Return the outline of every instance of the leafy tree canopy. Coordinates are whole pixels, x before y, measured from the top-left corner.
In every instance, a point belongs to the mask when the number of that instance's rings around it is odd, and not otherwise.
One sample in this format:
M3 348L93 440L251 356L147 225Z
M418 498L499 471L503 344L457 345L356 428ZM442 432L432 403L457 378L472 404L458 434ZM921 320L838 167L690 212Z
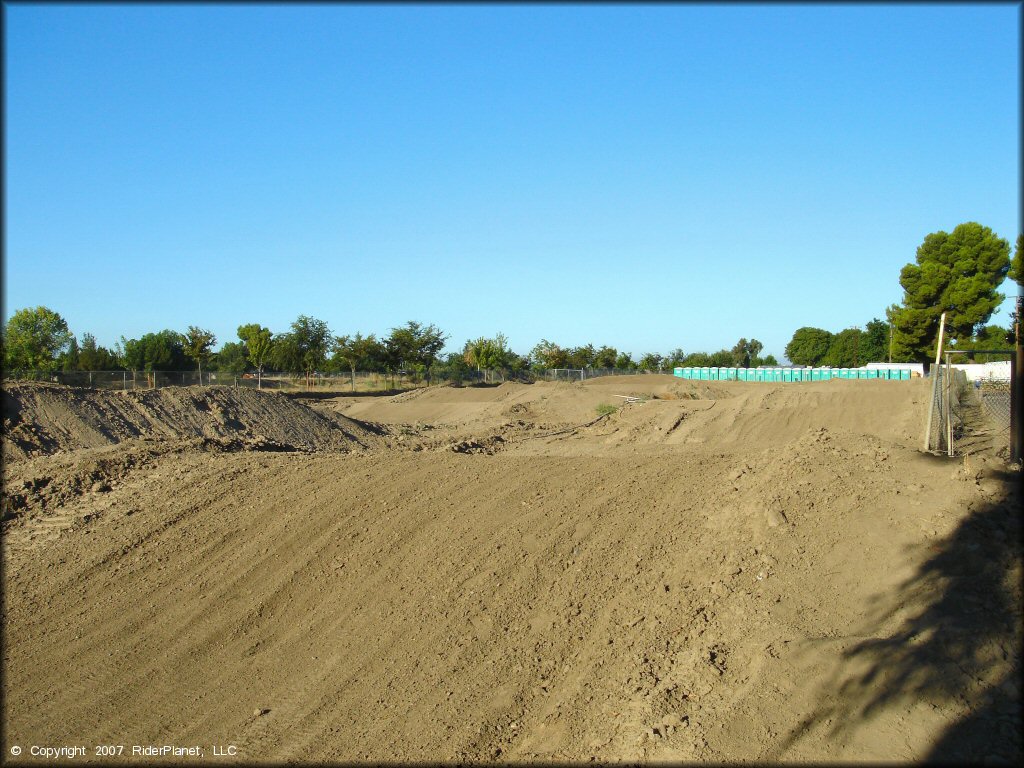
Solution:
M358 370L375 370L383 366L385 361L385 351L384 346L372 333L364 338L358 331L354 336L345 335L335 339L334 352L334 357L338 364L346 366L353 374Z
M467 341L463 349L463 359L466 365L479 371L484 370L506 370L512 368L513 358L516 357L508 347L506 337L499 332L494 339L482 337L474 340Z
M1008 275L1013 280L1020 286L1024 288L1024 254L1021 253L1024 251L1024 235L1019 234L1015 245L1015 250Z
M290 326L290 332L279 335L271 353L274 364L280 369L294 373L305 372L308 381L314 372L323 368L332 342L331 334L326 322L306 315L300 315Z
M226 342L214 357L214 365L217 371L231 373L238 376L244 373L248 366L248 351L244 342Z
M617 349L604 345L596 351L593 362L594 368L607 369L615 368L618 355Z
M414 321L408 321L405 326L391 329L391 333L385 343L391 363L405 369L413 368L418 365L428 368L436 361L438 355L443 348L447 337L441 330L432 324L426 326Z
M941 231L927 235L916 253L916 263L906 265L900 272L900 283L904 290L903 306L893 317L894 351L900 357L926 362L935 351L941 313L946 312L946 335L951 341L972 336L977 329L986 323L1005 297L996 290L1010 270L1009 244L990 229L974 222L958 225L951 233Z
M271 357L273 350L273 334L269 329L255 323L239 325L237 332L238 337L245 347L247 360L256 368L258 379L260 379L265 366Z
M742 337L731 350L732 365L739 367L749 368L753 360L757 358L763 347L762 343L755 339L748 340Z
M122 335L120 355L126 368L130 370L165 371L174 371L187 370L191 368L185 355L182 335L172 330L164 330L158 333L145 334L139 339L126 339Z
M210 357L212 347L216 342L216 336L210 331L194 326L190 326L183 338L182 343L186 355L197 362L200 375L202 371L202 362Z
M89 333L84 333L80 345L78 359L78 369L89 371L101 371L116 370L121 367L116 355L110 350L98 345L95 336Z
M817 366L822 365L828 353L832 338L832 334L827 330L811 327L803 327L795 331L791 340L785 348L785 355L794 365L802 365Z
M543 339L531 350L530 356L537 368L544 369L548 369L569 368L569 356L566 350L553 342Z
M641 358L638 365L640 370L651 371L660 371L663 366L663 359L662 355L655 353L646 353Z
M57 313L43 306L17 311L5 325L3 331L4 360L6 368L51 371L58 367L60 357L68 353L74 338L69 329L65 320Z

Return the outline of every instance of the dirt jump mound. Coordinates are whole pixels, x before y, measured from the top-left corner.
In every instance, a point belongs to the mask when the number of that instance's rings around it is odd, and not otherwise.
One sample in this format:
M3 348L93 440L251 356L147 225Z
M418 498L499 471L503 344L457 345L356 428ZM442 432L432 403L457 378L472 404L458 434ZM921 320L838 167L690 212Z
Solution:
M5 461L86 448L96 448L142 437L170 440L201 438L238 441L257 447L267 445L304 450L348 450L365 446L376 439L372 429L344 416L319 412L275 393L225 387L179 387L139 391L106 391L39 383L7 383L3 391L3 446Z

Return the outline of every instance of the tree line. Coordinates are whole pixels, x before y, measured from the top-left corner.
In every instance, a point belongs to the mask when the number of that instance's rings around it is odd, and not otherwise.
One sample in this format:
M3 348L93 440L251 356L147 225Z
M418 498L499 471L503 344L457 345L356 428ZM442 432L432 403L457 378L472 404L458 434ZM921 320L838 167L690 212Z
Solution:
M305 377L308 382L315 374L364 371L388 374L411 374L429 382L432 375L460 376L472 371L492 370L511 374L552 369L612 369L624 371L665 371L677 366L751 366L779 364L773 355L760 356L764 346L756 339L741 338L730 350L688 353L677 347L666 354L648 353L636 360L628 353L607 345L563 346L543 338L526 356L512 351L504 334L467 340L459 351L442 354L449 335L433 324L409 321L380 339L374 334L334 335L325 321L301 314L284 333L276 333L256 322L237 327L237 340L227 341L215 352L216 334L193 325L183 333L167 329L130 339L122 337L112 350L98 345L94 336L85 332L79 342L59 313L44 306L19 310L4 327L2 336L4 365L7 371L28 370L50 372L59 370L214 371L241 375L250 372L260 379L265 372L286 373Z

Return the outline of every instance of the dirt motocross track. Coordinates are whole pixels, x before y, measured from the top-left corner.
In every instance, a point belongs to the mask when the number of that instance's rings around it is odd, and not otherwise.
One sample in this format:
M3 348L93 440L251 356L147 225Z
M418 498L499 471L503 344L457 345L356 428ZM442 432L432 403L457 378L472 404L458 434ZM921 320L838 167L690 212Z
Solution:
M133 745L234 746L238 762L573 761L906 761L927 759L1017 761L1023 756L1020 720L1021 562L1018 474L1008 469L981 424L969 458L946 459L920 454L928 382L846 381L789 384L693 382L653 375L479 388L439 387L392 396L323 396L304 398L225 388L177 388L146 392L104 392L34 384L4 387L4 756L29 745L85 745L93 761L95 745L125 745L125 762Z

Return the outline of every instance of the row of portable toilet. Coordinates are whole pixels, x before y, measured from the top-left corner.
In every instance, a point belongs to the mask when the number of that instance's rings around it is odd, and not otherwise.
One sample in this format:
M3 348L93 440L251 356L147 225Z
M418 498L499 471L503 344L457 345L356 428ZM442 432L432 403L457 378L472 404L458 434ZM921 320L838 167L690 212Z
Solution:
M910 369L884 369L880 370L853 368L763 368L708 367L676 367L673 375L684 379L701 380L766 381L774 382L817 381L836 379L869 379L908 380L912 377Z

